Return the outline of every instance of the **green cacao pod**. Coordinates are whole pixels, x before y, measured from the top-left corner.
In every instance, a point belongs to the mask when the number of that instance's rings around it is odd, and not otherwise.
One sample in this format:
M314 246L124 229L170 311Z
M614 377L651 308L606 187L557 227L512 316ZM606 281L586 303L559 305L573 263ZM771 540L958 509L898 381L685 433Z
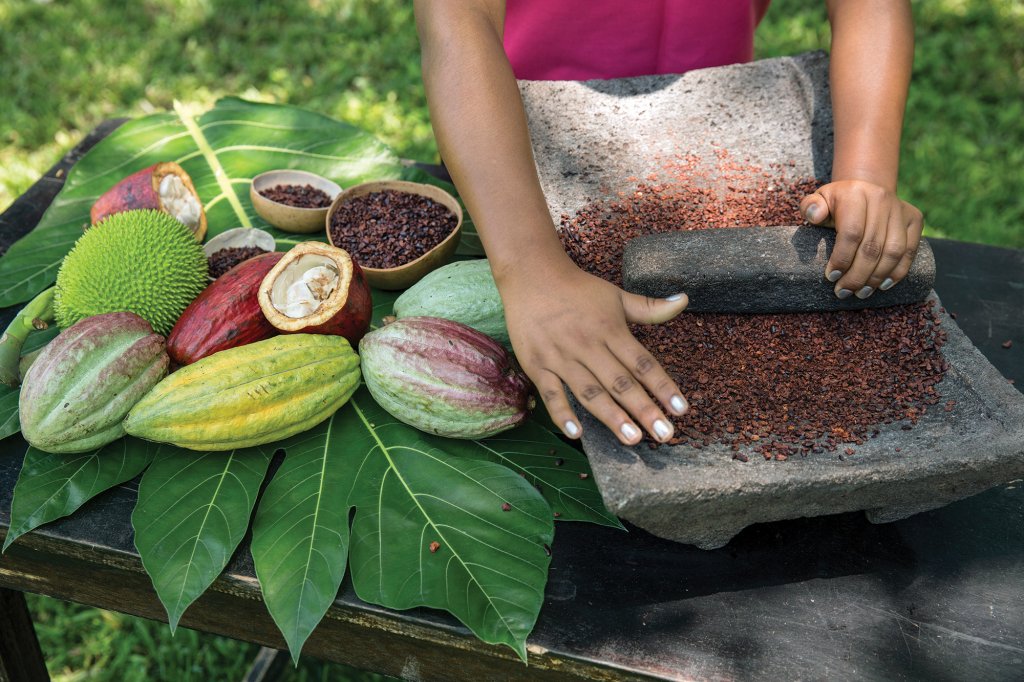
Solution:
M416 316L438 317L462 323L495 339L507 348L511 348L501 299L487 259L454 262L431 272L397 298L394 304L394 314L399 319Z
M129 434L152 441L165 442L189 449L205 451L228 450L273 442L307 430L325 420L348 401L360 382L359 358L343 336L296 334L277 337L217 352L179 370L162 381L130 411L125 421L125 429Z
M122 422L129 410L166 374L169 362L162 337L154 333L149 323L133 313L117 312L88 317L70 326L45 347L26 372L19 399L19 414L23 436L31 445L46 452L69 453L90 451L112 442L125 434Z
M364 381L377 402L393 416L403 422L429 433L454 438L483 438L516 426L526 419L534 403L528 378L515 364L508 352L492 338L461 323L433 317L410 317L398 320L366 335L360 344Z

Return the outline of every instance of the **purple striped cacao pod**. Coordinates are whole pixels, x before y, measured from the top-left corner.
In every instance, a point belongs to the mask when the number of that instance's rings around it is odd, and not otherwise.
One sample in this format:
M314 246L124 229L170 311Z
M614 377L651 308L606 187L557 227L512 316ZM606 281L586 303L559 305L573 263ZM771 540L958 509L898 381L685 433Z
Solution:
M472 439L487 437L521 424L534 406L530 382L501 344L484 334L461 323L438 318L413 316L395 321L366 335L359 346L364 380L375 400L394 417L425 432L447 437Z
M122 422L129 411L167 372L169 361L163 337L153 332L149 323L132 312L115 312L85 318L62 332L37 357L26 374L19 398L19 414L23 436L31 445L46 452L59 453L86 452L103 446L126 434Z

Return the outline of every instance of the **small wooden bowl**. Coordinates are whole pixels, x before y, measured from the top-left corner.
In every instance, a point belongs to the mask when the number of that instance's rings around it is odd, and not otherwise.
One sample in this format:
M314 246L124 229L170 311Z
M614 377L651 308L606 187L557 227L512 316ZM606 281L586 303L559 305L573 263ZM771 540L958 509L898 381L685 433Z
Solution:
M463 219L463 212L460 204L451 194L440 188L432 185L403 181L375 181L354 186L345 190L339 194L329 209L326 218L326 229L328 241L333 245L340 248L345 248L333 242L330 229L332 216L343 203L353 198L376 192L390 190L420 195L428 198L444 206L456 216L457 222L451 233L437 245L419 257L405 264L391 268L374 268L359 264L365 275L367 282L373 287L385 290L397 290L407 288L432 271L451 261L459 244Z
M260 191L279 185L309 185L322 190L333 198L338 197L342 191L339 185L318 175L304 171L294 170L274 170L265 172L253 178L250 188L250 199L257 213L270 224L282 230L293 233L312 233L318 231L324 223L329 207L319 208L300 208L273 201L262 195Z

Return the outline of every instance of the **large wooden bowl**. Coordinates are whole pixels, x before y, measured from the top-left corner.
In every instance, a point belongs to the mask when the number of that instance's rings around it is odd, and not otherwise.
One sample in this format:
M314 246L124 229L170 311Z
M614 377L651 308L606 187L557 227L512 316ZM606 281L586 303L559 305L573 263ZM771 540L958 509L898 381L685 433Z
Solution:
M463 212L460 204L451 194L436 186L405 181L389 180L368 182L348 188L339 194L328 210L325 222L328 242L339 248L345 248L333 242L330 227L332 217L341 205L353 198L376 192L391 190L424 196L448 208L457 218L456 225L450 234L437 245L419 257L407 263L391 268L373 268L359 263L369 284L373 287L386 290L396 290L408 288L430 272L450 262L454 256L460 239L463 220Z

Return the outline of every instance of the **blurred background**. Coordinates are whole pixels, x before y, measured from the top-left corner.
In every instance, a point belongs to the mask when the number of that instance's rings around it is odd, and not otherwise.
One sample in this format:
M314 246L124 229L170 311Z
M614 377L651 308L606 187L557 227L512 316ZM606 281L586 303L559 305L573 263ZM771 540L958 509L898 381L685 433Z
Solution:
M223 95L298 105L353 123L382 139L404 157L437 161L419 70L419 55L411 0L0 0L0 211L6 207L98 123L109 117L138 116L170 108L174 99L208 106ZM1024 249L1024 0L922 0L914 3L917 39L915 64L903 140L899 193L924 211L927 235ZM38 597L29 598L54 680L179 680L240 679L257 651L255 646L181 629L172 640L166 625ZM830 37L823 0L775 0L757 34L756 53L761 58L828 48ZM286 680L370 680L375 676L305 660Z

